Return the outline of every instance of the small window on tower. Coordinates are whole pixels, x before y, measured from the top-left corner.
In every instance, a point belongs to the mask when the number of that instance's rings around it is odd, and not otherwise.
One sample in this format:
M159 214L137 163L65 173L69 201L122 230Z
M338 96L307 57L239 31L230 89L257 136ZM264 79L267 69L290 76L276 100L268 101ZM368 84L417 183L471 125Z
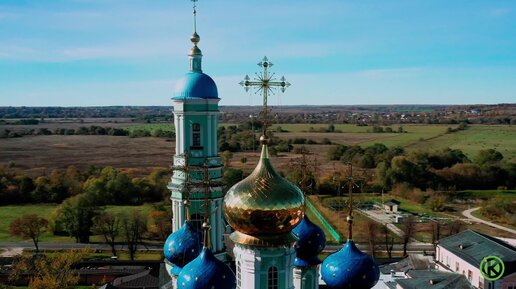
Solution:
M201 145L201 128L199 123L196 123L192 124L192 146L195 147L200 147Z
M241 264L238 260L236 268L237 270L236 278L237 280L237 289L241 289Z

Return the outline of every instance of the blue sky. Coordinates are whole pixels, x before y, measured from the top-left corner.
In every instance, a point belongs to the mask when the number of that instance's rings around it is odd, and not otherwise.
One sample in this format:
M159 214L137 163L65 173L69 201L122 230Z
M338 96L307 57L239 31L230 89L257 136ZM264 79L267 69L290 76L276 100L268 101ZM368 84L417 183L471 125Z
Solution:
M447 104L516 102L516 1L432 0L347 1L343 0L303 1L282 0L211 1L199 0L198 5L198 32L202 38L199 46L203 52L203 69L217 81L221 105L258 105L261 101L259 96L244 91L237 83L247 74L252 75L260 69L256 64L265 54L275 64L273 71L286 77L292 84L285 94L273 96L271 105L320 104ZM50 0L43 1L0 0L0 106L22 106L170 105L175 83L188 69L187 53L191 45L189 38L192 32L191 2L187 0Z

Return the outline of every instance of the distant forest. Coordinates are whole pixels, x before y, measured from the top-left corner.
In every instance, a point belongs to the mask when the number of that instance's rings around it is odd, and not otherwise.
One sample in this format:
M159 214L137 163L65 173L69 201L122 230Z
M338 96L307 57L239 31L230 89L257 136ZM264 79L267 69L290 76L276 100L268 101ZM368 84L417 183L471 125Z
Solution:
M451 124L463 122L485 124L516 124L516 104L498 104L494 105L453 105L449 106L439 105L363 105L341 106L272 106L272 122L277 123L348 123L360 125L375 124L415 123L432 124ZM47 119L53 119L57 118L78 120L88 118L125 118L135 122L157 122L172 121L172 106L105 106L103 107L0 107L0 123L17 124L36 124ZM221 106L221 122L228 123L244 123L253 118L259 118L261 106Z

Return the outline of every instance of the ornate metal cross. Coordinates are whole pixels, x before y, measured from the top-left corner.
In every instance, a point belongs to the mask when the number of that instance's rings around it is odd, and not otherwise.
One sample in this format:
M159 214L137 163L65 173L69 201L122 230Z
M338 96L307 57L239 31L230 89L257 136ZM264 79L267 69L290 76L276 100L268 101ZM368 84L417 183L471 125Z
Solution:
M263 96L263 109L262 113L263 125L263 133L265 137L268 122L268 108L267 103L269 94L274 94L275 90L279 88L282 93L292 84L288 83L283 75L280 79L280 81L276 81L274 77L275 73L269 74L268 69L274 65L265 56L262 61L258 63L258 66L263 67L263 72L259 73L255 73L256 77L252 82L248 75L245 76L244 80L238 84L242 85L247 92L252 87L256 88L255 94L261 92Z

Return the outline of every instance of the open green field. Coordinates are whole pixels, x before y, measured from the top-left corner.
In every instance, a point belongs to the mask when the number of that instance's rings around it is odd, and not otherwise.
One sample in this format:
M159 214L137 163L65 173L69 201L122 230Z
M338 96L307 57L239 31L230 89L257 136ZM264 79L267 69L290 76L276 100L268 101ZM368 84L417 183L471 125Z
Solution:
M452 133L446 133L448 127L455 128L457 125L419 125L413 124L401 125L405 133L372 133L372 126L359 126L347 124L339 124L335 125L335 129L340 132L329 133L321 132L318 130L328 128L328 124L277 124L273 126L273 130L279 127L289 132L275 133L275 135L283 139L303 138L312 139L316 141L326 138L335 143L342 144L357 144L363 146L367 146L377 143L381 143L387 146L400 146L405 147L410 150L420 149L427 150L437 150L446 148L461 149L470 159L474 159L479 150L492 148L497 150L503 154L505 160L512 162L516 161L516 126L502 125L471 125L465 130ZM392 125L391 128L395 131L400 125ZM313 128L314 132L309 132L310 128Z
M175 132L175 127L173 123L152 123L150 124L142 124L132 125L125 127L129 132L133 132L139 130L149 131L151 133L156 130L161 130L165 132Z
M141 249L136 252L135 260L163 260L163 250L147 250ZM103 250L95 252L94 250L90 250L86 258L89 259L111 259L112 255L110 250ZM55 257L68 250L41 250L41 254L42 253L49 257ZM128 252L121 250L117 250L117 256L118 260L130 260L130 256ZM29 256L35 253L35 250L24 250L23 254Z
M14 242L23 240L22 239L9 236L9 224L18 217L29 214L34 214L48 219L53 211L58 207L58 205L52 204L32 204L28 205L18 205L0 206L0 241ZM129 212L138 210L146 216L152 209L152 204L145 204L140 206L107 206L106 211L114 213ZM66 236L55 236L50 232L44 232L41 237L41 242L74 242L74 239ZM92 236L91 241L101 241L100 236Z
M491 148L503 153L505 161L516 162L516 126L486 125L471 125L465 130L440 136L436 138L421 141L408 147L411 149L442 149L448 147L455 149L460 149L472 160L475 158L478 151Z
M365 146L371 145L375 143L382 143L388 146L407 146L425 140L436 138L445 134L448 127L456 127L452 125L417 125L413 124L407 125L395 125L390 126L393 130L397 130L401 126L403 127L404 133L372 133L373 126L359 126L348 124L336 124L335 129L339 132L330 133L320 132L320 130L328 128L328 124L275 124L271 130L275 130L279 127L288 132L279 133L275 133L276 136L283 138L294 138L298 137L313 138L321 138L325 137L336 143L345 144L357 144ZM313 131L309 130L313 127Z

